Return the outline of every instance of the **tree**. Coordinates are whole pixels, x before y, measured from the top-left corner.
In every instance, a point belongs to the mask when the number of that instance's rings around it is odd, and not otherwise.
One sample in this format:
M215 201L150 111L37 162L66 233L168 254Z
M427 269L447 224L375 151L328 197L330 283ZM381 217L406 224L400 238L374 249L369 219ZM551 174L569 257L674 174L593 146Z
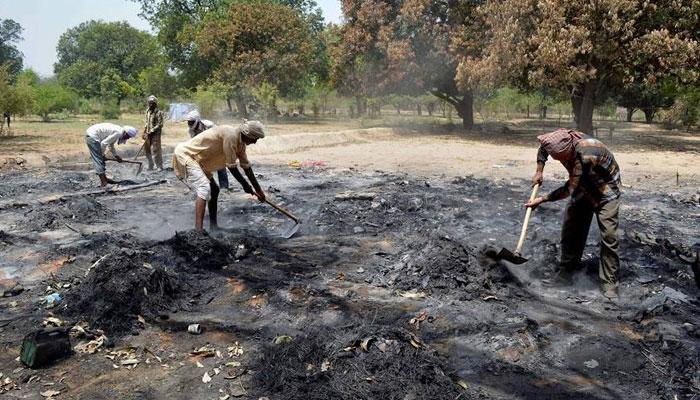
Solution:
M146 68L139 73L138 80L138 87L142 94L152 94L161 97L169 96L177 90L178 86L177 78L169 73L164 65L159 65Z
M136 87L141 72L150 67L162 64L162 56L156 40L148 33L137 30L125 22L88 21L68 30L61 36L57 47L58 59L54 69L61 84L73 89L83 96L90 98L104 95L105 88L119 104L124 97L126 86ZM108 83L105 87L105 79Z
M641 110L645 115L645 120L647 124L652 122L657 111L662 108L667 108L673 105L674 101L674 96L664 92L660 85L645 85L636 83L625 86L616 97L616 103L621 106L628 109L627 121L631 123L631 118L634 110Z
M197 48L200 55L208 59L213 65L213 76L215 80L229 86L232 94L240 100L248 92L264 83L275 86L283 96L292 93L300 86L300 82L309 79L313 48L309 27L297 12L288 7L265 1L256 1L243 4L232 4L226 14L222 16L213 15L205 21L197 35Z
M246 4L245 0L132 0L141 5L141 15L146 18L157 33L157 38L163 48L170 67L177 72L179 80L188 88L192 88L212 77L213 67L209 60L198 51L198 45L196 39L198 31L207 18L214 16L225 16L232 4ZM323 30L323 19L320 8L314 0L278 0L271 3L287 6L299 13L309 26L315 39L314 46L314 53L316 57L312 60L311 67L312 71L320 77L326 79L328 68L328 59L323 43L317 35Z
M56 82L42 82L34 88L34 97L33 112L41 117L44 122L50 121L50 114L63 111L75 109L77 102L77 97L75 93L68 89L63 87Z
M473 127L473 88L458 88L455 79L458 62L454 50L473 51L477 46L466 48L467 40L455 42L457 36L463 39L478 32L472 30L476 24L474 11L480 0L453 1L447 0L436 1L420 0L390 1L370 0L343 0L342 5L347 23L338 29L339 38L332 50L332 72L334 79L345 92L364 97L381 94L420 95L427 91L454 106L467 129Z
M592 118L594 105L602 100L606 91L632 83L652 84L670 74L692 80L697 74L698 49L697 36L700 31L700 3L693 0L662 0L658 1L626 0L585 1L577 2L525 0L492 0L479 9L486 26L482 54L475 57L469 54L462 55L458 73L458 81L463 88L478 85L500 85L507 82L526 83L534 87L545 86L565 90L570 96L577 128L589 134L592 130Z
M20 24L11 19L0 19L0 65L7 65L9 73L14 76L20 72L23 66L22 53L17 49L16 44L23 38L21 36L23 29Z
M33 100L33 93L31 87L26 79L17 79L13 85L13 75L11 71L11 65L0 66L0 116L4 117L0 121L0 133L2 133L3 127L5 120L5 114L10 115L24 115L31 108Z

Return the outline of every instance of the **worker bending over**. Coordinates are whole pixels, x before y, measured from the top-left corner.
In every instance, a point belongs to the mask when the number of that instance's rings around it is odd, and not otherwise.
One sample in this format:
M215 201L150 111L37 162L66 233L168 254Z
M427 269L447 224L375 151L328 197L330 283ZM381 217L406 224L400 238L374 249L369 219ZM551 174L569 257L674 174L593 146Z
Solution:
M188 132L191 138L215 126L215 125L211 120L202 119L198 111L193 109L186 117L188 128ZM229 189L229 183L226 169L224 168L217 171L218 184L220 189Z
M105 152L108 146L112 155L116 161L121 162L122 159L115 149L115 144L124 144L130 138L134 138L138 133L135 127L127 126L121 126L111 123L99 123L89 127L86 132L85 140L95 167L96 172L100 179L101 187L106 188L107 184L114 184L116 182L106 177Z
M258 182L252 169L246 153L246 147L255 143L264 136L264 126L258 121L247 121L235 127L227 125L216 126L201 133L187 141L176 146L173 158L173 167L177 177L190 186L194 187L197 197L195 201L195 229L202 230L205 209L208 202L210 224L210 228L217 229L217 204L219 188L212 178L213 172L227 167L246 192L255 195L261 202L265 202L265 195ZM237 167L237 162L244 171L252 186L244 178Z
M560 161L570 174L567 183L545 196L537 197L525 205L534 209L541 203L560 200L570 197L565 213L561 234L561 251L560 270L556 279L560 283L571 284L574 271L579 268L593 214L596 216L601 237L599 264L599 277L601 281L603 294L610 299L618 298L618 275L619 261L618 248L619 202L621 182L620 170L611 151L601 142L582 133L566 129L559 130L538 136L540 144L537 159L537 169L533 179L533 185L543 182L542 173L548 156Z

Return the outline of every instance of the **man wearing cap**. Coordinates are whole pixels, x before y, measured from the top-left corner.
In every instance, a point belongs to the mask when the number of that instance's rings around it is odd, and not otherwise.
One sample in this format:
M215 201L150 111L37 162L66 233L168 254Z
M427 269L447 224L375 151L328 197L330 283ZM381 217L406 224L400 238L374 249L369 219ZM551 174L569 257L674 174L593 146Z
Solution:
M216 126L201 133L187 141L176 146L173 157L172 165L177 177L195 190L197 196L195 203L195 229L202 230L205 210L208 203L210 224L210 228L217 229L217 204L219 189L212 177L213 172L227 167L246 192L255 195L261 202L265 201L265 194L257 181L246 153L246 147L255 143L264 136L264 126L258 121L247 121L236 127L226 125ZM237 162L244 171L252 186L244 178L237 167Z
M163 167L161 143L161 135L163 126L164 118L163 112L159 110L157 105L158 99L152 95L147 98L148 107L146 114L146 120L142 137L145 141L144 146L144 152L148 161L148 169L151 170L154 168L154 162L152 154L155 154L155 162L156 168L160 171L162 171Z
M188 126L188 132L191 138L215 126L213 122L209 120L202 119L198 111L194 110L187 114L186 119ZM227 172L225 168L217 171L218 183L220 189L228 189L229 187Z
M115 143L120 144L124 144L130 138L134 138L137 134L137 129L130 126L121 126L111 123L100 123L91 126L87 129L85 139L88 148L95 167L96 172L100 179L101 187L106 188L107 184L113 184L116 182L106 177L105 152L108 146L113 157L119 162L123 161L115 149Z
M536 198L525 205L534 208L545 202L561 200L570 197L565 213L561 234L561 264L557 279L560 283L571 283L572 275L579 266L586 243L592 217L595 213L601 237L599 264L599 277L604 295L611 299L616 299L618 295L619 242L618 237L619 213L619 202L621 182L620 170L612 153L602 142L574 130L562 129L538 136L540 144L537 160L537 170L532 180L534 185L543 182L542 173L548 156L560 161L570 174L567 183L547 195Z

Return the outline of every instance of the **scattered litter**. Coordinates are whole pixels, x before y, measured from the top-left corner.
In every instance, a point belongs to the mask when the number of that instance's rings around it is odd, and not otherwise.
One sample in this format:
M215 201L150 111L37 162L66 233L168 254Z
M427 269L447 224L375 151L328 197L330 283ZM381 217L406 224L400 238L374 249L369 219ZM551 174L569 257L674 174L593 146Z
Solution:
M278 336L273 339L273 343L276 345L279 345L291 343L293 340L293 338L289 336L284 335L282 336Z
M40 395L47 398L51 398L55 396L57 396L62 392L55 390L51 390L50 388L49 390L42 392L40 392Z
M593 369L597 368L599 365L599 364L595 359L591 359L591 360L586 361L583 363L586 368Z
M202 377L202 382L206 384L207 383L211 382L212 378L208 373L209 372L205 372L203 376Z
M140 363L140 360L131 358L133 359L129 359L123 360L119 363L123 366L127 366L136 365Z
M203 330L203 329L200 324L190 324L187 329L188 333L196 335L198 335L202 334Z
M36 368L47 365L54 361L64 357L70 355L72 350L69 335L69 330L65 328L45 328L31 333L25 336L22 342L20 353L20 359L23 364L31 368Z
M61 303L62 299L61 295L58 293L53 293L45 297L46 307L48 308L52 308Z

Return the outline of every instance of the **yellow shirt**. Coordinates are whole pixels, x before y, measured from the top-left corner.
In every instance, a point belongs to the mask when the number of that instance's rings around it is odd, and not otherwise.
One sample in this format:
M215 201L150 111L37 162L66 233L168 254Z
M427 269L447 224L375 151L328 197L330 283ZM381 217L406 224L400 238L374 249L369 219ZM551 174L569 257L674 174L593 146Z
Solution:
M213 172L228 167L235 167L237 161L241 168L249 168L250 164L246 152L246 145L242 140L240 128L227 125L220 125L204 131L193 138L176 146L173 159L173 168L177 176L182 179L186 178L186 167L182 157L188 157L197 162L207 176L211 178Z

